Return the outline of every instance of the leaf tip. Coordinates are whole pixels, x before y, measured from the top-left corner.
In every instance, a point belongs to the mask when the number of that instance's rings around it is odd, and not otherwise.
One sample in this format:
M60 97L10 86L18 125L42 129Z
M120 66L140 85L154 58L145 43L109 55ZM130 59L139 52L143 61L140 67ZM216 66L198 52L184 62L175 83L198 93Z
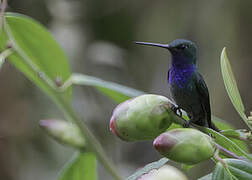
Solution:
M226 58L226 47L223 47L221 54L221 60L224 58Z

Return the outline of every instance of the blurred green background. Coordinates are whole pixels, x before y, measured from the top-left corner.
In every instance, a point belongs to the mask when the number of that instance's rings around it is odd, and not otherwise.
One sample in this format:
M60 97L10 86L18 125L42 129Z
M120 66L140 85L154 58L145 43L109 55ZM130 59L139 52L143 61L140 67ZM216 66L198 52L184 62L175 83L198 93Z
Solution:
M169 96L166 78L170 60L169 53L162 49L136 46L133 40L168 43L177 38L185 38L196 42L198 46L198 64L201 72L205 78L210 92L211 104L213 114L226 120L236 128L244 128L245 126L234 109L225 91L220 69L219 57L223 46L227 47L227 51L247 112L252 109L252 98L250 80L252 73L251 67L252 47L252 25L251 21L252 15L252 1L222 0L207 1L197 0L192 1L184 0L177 1L129 0L30 0L9 0L8 11L23 13L36 19L50 30L66 52L70 60L72 71L95 76L148 92ZM50 100L13 67L7 61L1 70L0 75L1 86L0 91L0 176L2 180L51 180L56 179L58 173L61 168L74 152L71 148L64 147L48 137L38 126L39 119L58 118L63 117ZM74 87L74 107L86 120L89 126L101 142L110 158L115 162L122 174L126 177L147 163L157 160L161 157L152 146L152 142L126 143L113 136L109 129L109 119L112 111L116 104L92 88L82 87ZM191 179L195 179L211 171L213 167L213 162L205 162L195 167L187 176ZM100 179L111 179L103 168L99 166Z

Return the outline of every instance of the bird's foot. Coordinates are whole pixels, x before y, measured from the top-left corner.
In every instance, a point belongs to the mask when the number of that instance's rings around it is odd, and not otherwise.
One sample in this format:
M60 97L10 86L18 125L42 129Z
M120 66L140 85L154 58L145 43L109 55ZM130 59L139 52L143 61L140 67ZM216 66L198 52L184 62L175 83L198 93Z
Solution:
M182 112L180 108L178 106L172 105L171 109L174 113L180 117L182 117Z
M209 133L208 134L211 138L215 138L215 136L213 134Z
M190 121L188 121L184 123L183 126L184 128L188 128L190 125Z

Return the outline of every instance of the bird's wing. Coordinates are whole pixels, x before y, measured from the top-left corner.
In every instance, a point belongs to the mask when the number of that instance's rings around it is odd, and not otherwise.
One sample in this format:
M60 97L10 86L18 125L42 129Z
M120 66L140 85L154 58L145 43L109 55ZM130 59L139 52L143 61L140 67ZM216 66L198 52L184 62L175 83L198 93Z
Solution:
M202 76L198 71L196 74L197 77L195 78L196 80L195 85L196 83L196 88L200 96L200 98L201 104L204 109L204 110L206 113L207 118L208 126L211 127L211 113L210 102L208 89L204 80Z
M167 79L168 83L170 83L169 80L170 70L169 68L167 75Z

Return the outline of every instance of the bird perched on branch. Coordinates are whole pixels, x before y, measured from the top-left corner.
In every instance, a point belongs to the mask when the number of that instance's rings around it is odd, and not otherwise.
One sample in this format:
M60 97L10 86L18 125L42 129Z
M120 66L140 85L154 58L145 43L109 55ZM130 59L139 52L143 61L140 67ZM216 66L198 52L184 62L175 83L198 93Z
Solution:
M182 109L186 111L190 120L183 126L188 127L192 123L196 124L200 126L208 127L217 131L220 130L215 126L211 120L211 112L209 94L208 89L205 82L196 65L197 55L197 49L196 44L188 40L182 39L176 39L169 44L165 44L142 42L136 42L136 44L144 45L153 46L164 48L168 50L171 54L171 64L170 68L168 72L168 80L169 86L173 100L175 101L178 106L173 108L175 112L180 109Z

